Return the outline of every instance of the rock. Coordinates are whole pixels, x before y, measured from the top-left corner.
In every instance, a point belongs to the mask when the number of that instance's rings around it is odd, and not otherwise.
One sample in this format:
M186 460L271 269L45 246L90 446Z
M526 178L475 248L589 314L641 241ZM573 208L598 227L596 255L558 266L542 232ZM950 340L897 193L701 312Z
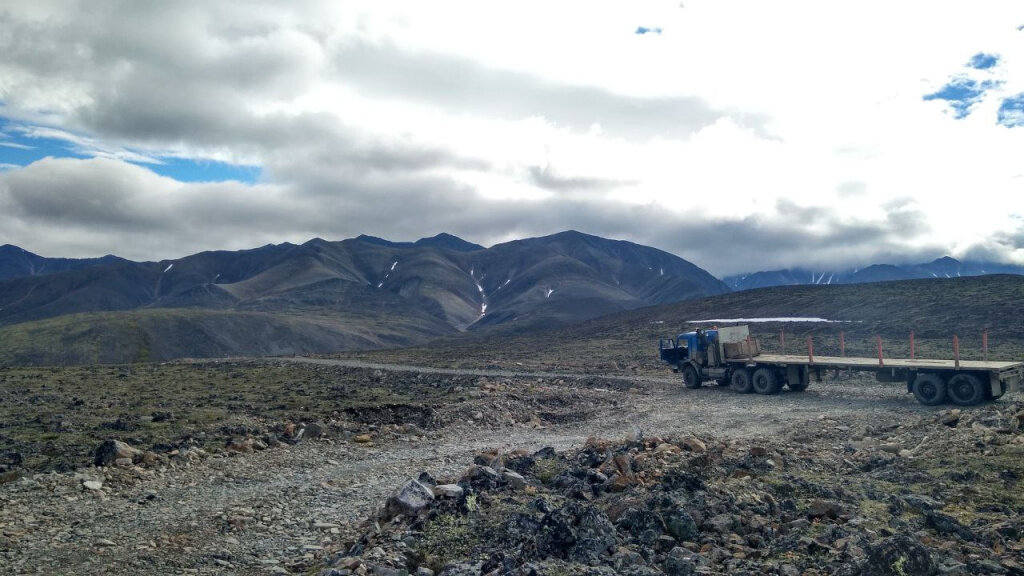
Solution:
M678 446L665 442L661 442L655 449L655 453L659 454L676 453L680 452L681 450Z
M464 489L460 486L456 484L435 485L432 490L435 497L455 498L459 498L464 494Z
M435 576L435 572L429 568L423 567L419 567L415 573L415 576Z
M526 480L522 475L510 470L504 470L501 475L502 481L510 485L513 489L520 490L526 487Z
M941 534L953 534L965 540L972 541L976 539L973 533L953 517L935 510L929 510L925 512L925 525L935 530Z
M898 535L884 540L870 547L868 551L868 555L862 567L862 573L874 576L907 576L911 575L932 576L936 573L937 569L927 548L915 540L905 535Z
M749 449L750 456L757 458L761 458L767 456L768 452L766 448L759 446L754 446Z
M666 528L669 534L677 540L682 542L689 541L696 541L699 533L696 523L690 514L683 507L678 507L665 514L664 519Z
M174 416L172 412L164 411L156 411L151 414L152 422L156 423L161 422L173 420Z
M321 437L324 432L323 428L320 424L314 423L310 423L305 426L304 438L313 439L317 439Z
M941 509L944 505L943 503L925 495L908 494L899 498L908 509L921 512L929 510Z
M89 490L98 491L102 489L103 483L102 481L94 480L84 481L82 484L84 488Z
M552 447L544 447L533 454L532 458L536 460L537 459L553 458L556 457L556 450Z
M696 573L696 564L691 557L692 553L684 548L676 547L672 549L664 563L664 573L673 576L690 576Z
M369 444L373 442L373 439L371 435L367 433L359 434L352 438L353 442L361 444Z
M682 443L684 448L690 451L699 454L704 454L707 450L705 443L699 439L694 437L690 437L683 440Z
M410 479L387 499L383 513L384 519L389 519L400 514L411 514L417 512L427 506L435 498L432 490L414 479Z
M729 534L737 522L737 518L730 514L720 514L713 517L706 522L707 526L714 531L723 534Z
M879 449L885 452L893 454L899 454L902 448L898 443L884 443L879 446Z
M127 459L130 464L137 459L141 459L143 452L121 441L110 438L104 441L94 452L95 457L93 462L97 466L108 466L115 463L120 459Z
M798 518L783 525L782 527L784 532L791 532L801 530L807 528L811 526L811 522L805 518Z
M844 508L841 503L833 501L820 499L815 499L811 504L806 515L811 519L820 518L828 518L835 519L844 513Z
M472 487L479 489L493 489L497 487L501 477L494 469L487 466L473 465L462 475L461 480L469 482Z
M949 427L956 427L960 420L961 412L959 409L955 409L948 412L944 413L939 416L939 423L945 425Z
M250 453L254 451L252 438L241 439L233 438L228 440L225 448L228 452L239 453Z
M96 541L96 545L98 546L105 547L112 547L116 546L116 543L108 539L100 539Z

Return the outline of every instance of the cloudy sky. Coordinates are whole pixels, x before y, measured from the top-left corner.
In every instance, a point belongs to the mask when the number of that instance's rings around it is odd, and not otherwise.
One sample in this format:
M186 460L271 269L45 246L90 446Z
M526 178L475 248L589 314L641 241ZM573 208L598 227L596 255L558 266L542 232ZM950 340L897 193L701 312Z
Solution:
M822 268L956 256L1024 263L1024 2L707 0L423 2L351 1L181 2L0 0L0 240L43 255L83 257L110 254L155 261L209 249L238 249L320 237L334 241L364 233L403 241L448 232L483 245L570 229L646 244L672 252L719 275L802 265Z

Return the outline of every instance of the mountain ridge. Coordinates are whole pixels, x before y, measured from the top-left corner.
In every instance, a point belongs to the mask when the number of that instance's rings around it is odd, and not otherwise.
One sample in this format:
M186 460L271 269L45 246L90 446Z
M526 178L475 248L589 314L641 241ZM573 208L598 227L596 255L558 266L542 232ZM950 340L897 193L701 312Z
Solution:
M733 290L742 290L789 285L834 284L844 284L931 278L948 278L997 274L1024 275L1024 266L980 261L961 261L949 256L944 256L928 262L916 264L895 264L877 263L861 268L850 268L839 270L814 270L807 268L792 268L726 276L721 279Z
M172 260L141 262L121 260L43 276L29 275L0 281L0 332L17 333L16 326L42 322L51 330L64 324L55 320L77 314L85 322L101 322L131 347L132 332L122 325L135 326L153 350L174 350L172 357L262 353L271 350L300 353L336 351L338 345L361 347L405 345L448 334L509 324L524 330L569 324L604 314L655 304L728 292L723 283L695 265L663 251L625 241L607 239L568 230L554 235L507 242L486 249L446 234L411 243L395 243L366 236L332 242L316 238L299 245L286 243L239 251L207 251ZM269 338L291 339L296 345L253 340L262 320ZM218 318L226 333L214 335L205 316ZM188 347L189 334L204 334L192 350ZM202 345L220 339L228 343Z

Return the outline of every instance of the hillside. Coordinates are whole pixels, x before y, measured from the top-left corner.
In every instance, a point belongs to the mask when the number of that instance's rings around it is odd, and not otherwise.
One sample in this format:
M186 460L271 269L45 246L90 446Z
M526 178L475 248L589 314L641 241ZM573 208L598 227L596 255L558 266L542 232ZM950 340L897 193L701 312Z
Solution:
M225 356L328 352L410 344L453 333L502 325L524 330L551 328L638 307L725 292L729 289L705 271L677 257L655 249L572 232L500 244L486 249L445 234L411 243L394 243L366 236L338 242L315 239L300 245L282 244L235 252L204 252L173 261L150 262L119 261L45 276L25 275L0 282L0 362L54 363Z
M732 319L798 317L815 317L838 322L750 322L751 329L770 351L779 351L778 332L785 330L788 353L805 353L807 336L813 336L817 354L838 353L839 333L843 331L848 355L875 355L874 336L882 335L884 353L891 357L909 354L909 331L914 330L918 356L951 357L951 337L958 333L964 358L981 358L981 331L989 331L990 359L1024 360L1024 277L1012 275L987 276L823 286L786 286L736 292L613 314L568 327L530 334L480 338L466 334L432 343L430 347L355 355L379 361L465 367L597 370L611 373L640 370L658 374L667 369L657 358L658 338ZM699 320L719 320L702 324Z

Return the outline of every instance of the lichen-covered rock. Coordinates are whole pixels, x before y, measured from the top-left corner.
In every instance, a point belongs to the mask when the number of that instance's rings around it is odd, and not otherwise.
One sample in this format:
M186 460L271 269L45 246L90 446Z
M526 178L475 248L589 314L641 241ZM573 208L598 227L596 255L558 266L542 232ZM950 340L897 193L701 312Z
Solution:
M906 576L910 575L931 576L935 574L937 570L928 549L917 541L909 537L900 535L882 541L875 545L870 547L867 559L861 568L862 574L874 576Z

